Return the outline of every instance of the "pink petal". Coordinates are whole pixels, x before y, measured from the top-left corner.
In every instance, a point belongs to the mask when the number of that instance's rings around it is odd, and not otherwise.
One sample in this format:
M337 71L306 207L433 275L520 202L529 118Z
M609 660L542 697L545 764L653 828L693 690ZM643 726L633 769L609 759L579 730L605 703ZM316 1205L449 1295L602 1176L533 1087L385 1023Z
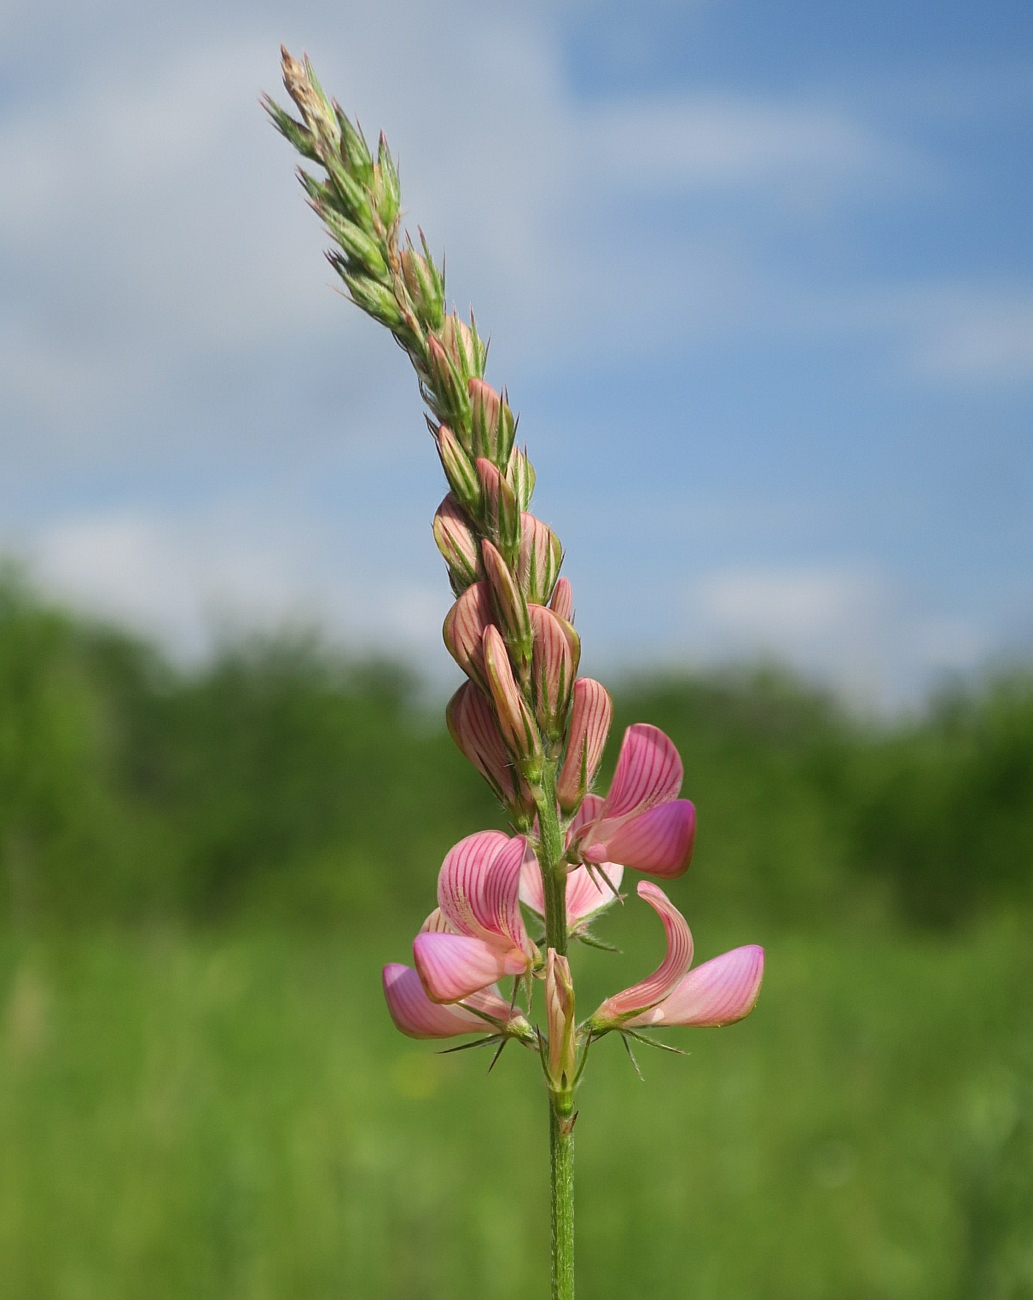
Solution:
M457 933L438 906L430 913L420 928L420 932L445 933Z
M624 736L615 772L604 806L603 815L605 819L625 817L648 809L677 797L682 784L683 768L676 746L660 729L648 724L634 724L628 728Z
M597 884L586 867L580 866L568 874L566 889L566 906L568 925L574 926L616 901L615 894L596 872ZM619 890L623 874L623 866L608 862L598 865L615 890Z
M560 617L569 623L573 623L574 613L572 589L568 579L561 577L557 582L550 603L550 608Z
M696 823L694 806L690 801L679 799L662 804L628 820L616 829L606 844L590 844L583 852L587 861L607 860L664 878L675 878L688 868L694 846Z
M574 682L567 749L556 783L556 795L561 808L568 813L574 810L594 780L602 757L612 718L613 705L610 695L599 682L589 678L579 678Z
M759 995L763 975L764 950L755 944L732 950L703 964L685 976L660 1004L625 1023L631 1027L647 1025L673 1025L703 1027L718 1027L739 1021L753 1010Z
M482 642L484 629L492 622L494 615L489 584L483 579L470 585L457 600L446 615L443 627L443 637L446 647L463 671L486 690L487 684L484 670Z
M510 840L501 831L487 830L466 837L453 847L445 857L438 877L438 900L441 911L458 933L485 939L489 937L488 928L482 919L484 914L483 899L485 880L495 856Z
M566 837L566 845L573 843L583 829L597 819L601 812L604 802L603 796L589 792L584 798L578 810L571 820Z
M646 979L606 1000L598 1009L593 1017L594 1022L601 1024L622 1020L631 1014L654 1006L669 994L691 967L693 948L692 936L685 919L660 888L644 880L637 887L638 894L657 911L664 925L667 941L667 950L664 960L655 972Z
M521 868L519 895L521 901L537 914L543 917L545 908L543 888L540 867L533 853L529 853L525 858Z
M421 981L430 999L440 1003L456 1002L508 975L524 974L528 966L528 958L516 948L502 950L471 936L442 933L422 932L416 936L413 947L415 963Z
M383 968L383 986L389 1012L396 1026L402 1033L414 1038L442 1038L491 1029L483 1019L459 1006L447 1007L436 1004L428 998L416 969L392 962Z

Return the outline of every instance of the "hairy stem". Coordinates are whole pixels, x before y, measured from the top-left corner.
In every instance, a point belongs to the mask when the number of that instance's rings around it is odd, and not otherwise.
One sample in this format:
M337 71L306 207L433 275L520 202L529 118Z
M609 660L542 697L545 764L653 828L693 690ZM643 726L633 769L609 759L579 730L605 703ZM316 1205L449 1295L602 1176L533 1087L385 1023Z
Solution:
M574 1202L573 1091L551 1092L550 1098L551 1250L551 1300L574 1300ZM538 858L543 880L547 945L563 955L567 952L566 871L563 862L563 839L555 797L555 760L546 760L537 806L539 826Z
M551 1231L551 1300L574 1300L574 1144L571 1114L558 1114L556 1097L550 1099Z

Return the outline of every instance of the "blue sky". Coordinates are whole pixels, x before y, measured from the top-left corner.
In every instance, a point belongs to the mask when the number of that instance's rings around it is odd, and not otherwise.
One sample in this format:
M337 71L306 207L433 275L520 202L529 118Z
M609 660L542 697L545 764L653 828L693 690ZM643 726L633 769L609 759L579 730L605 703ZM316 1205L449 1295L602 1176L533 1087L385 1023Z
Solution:
M343 641L416 655L435 679L450 676L438 629L450 597L427 524L443 490L404 358L331 289L318 226L291 178L292 159L255 106L259 89L277 90L277 42L310 52L323 79L372 134L384 125L401 160L407 210L448 258L450 293L492 333L489 379L507 385L540 477L536 507L566 543L588 670L605 676L633 663L694 664L775 655L873 705L908 704L945 674L1028 653L1033 642L1033 31L1027 5L926 3L404 3L33 4L0 2L0 541L57 594L157 633L178 653L198 654L222 628L317 620Z

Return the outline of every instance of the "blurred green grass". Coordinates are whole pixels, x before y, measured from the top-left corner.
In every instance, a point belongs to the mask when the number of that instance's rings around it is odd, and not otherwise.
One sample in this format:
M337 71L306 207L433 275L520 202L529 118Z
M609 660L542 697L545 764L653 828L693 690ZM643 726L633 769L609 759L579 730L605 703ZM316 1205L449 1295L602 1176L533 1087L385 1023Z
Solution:
M309 636L232 645L194 672L176 669L148 644L49 607L13 579L0 584L0 1292L4 1300L194 1297L501 1297L546 1294L547 1256L545 1115L537 1061L511 1046L489 1079L481 1052L446 1056L396 1035L381 1004L379 966L407 956L413 931L431 905L439 859L456 838L498 820L478 777L459 758L417 682L396 666L353 662ZM690 1057L638 1050L644 1084L614 1040L594 1047L577 1127L580 1295L604 1297L893 1297L1030 1300L1033 1288L1033 675L1016 670L940 694L922 713L884 723L850 716L815 689L768 669L617 684L618 723L653 720L678 741L701 826L694 866L670 891L691 922L701 960L737 943L763 942L769 957L759 1009L738 1028L669 1035ZM654 967L662 944L655 916L633 900L604 923L623 955L575 954L582 1008Z
M394 1033L380 1004L377 965L397 952L394 937L356 942L267 934L106 936L3 944L0 987L6 1014L0 1069L0 1235L4 1296L16 1300L80 1297L511 1297L547 1293L544 1104L532 1054L511 1047L488 1079L482 1051L443 1057ZM769 944L769 977L755 1017L737 1030L684 1032L685 1060L641 1049L642 1083L616 1041L595 1046L577 1131L579 1268L582 1295L622 1297L1028 1296L1032 1279L1030 1166L1033 1156L1031 955L1025 927L1001 922L965 939L779 937Z

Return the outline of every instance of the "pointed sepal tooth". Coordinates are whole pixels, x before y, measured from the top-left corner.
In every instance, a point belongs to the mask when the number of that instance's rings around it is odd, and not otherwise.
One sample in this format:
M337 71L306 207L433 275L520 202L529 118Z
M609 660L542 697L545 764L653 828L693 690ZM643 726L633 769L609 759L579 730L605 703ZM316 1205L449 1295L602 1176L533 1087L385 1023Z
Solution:
M479 549L465 513L450 493L441 501L433 521L433 531L436 543L448 566L453 586L460 594L471 584L484 576Z
M471 584L455 602L446 616L442 631L446 647L464 673L488 694L489 688L483 657L483 633L494 617L489 585L484 579Z
M563 551L559 539L549 527L532 515L525 512L521 514L521 540L518 564L518 580L529 601L543 605L548 603L557 582L563 558Z
M480 483L482 504L481 515L485 532L500 551L506 563L515 570L519 554L520 538L520 513L517 500L509 484L494 464L486 458L478 457L474 463Z
M549 606L556 614L570 624L574 623L574 610L572 589L569 580L561 576L556 583Z
M506 471L506 479L513 491L521 511L526 511L534 491L536 477L534 469L525 452L514 445Z
M542 779L542 753L540 739L535 721L515 679L507 650L498 629L491 624L484 629L482 645L482 658L491 698L494 704L500 731L507 749L521 774L529 783L536 784Z
M557 800L563 812L568 815L576 810L591 787L599 767L613 715L613 706L611 696L600 683L590 678L579 678L574 682L567 749L556 784Z
M532 642L532 630L527 602L512 573L499 551L488 539L481 541L481 553L484 571L491 588L495 617L513 664L521 680L526 681L526 674L531 662Z

